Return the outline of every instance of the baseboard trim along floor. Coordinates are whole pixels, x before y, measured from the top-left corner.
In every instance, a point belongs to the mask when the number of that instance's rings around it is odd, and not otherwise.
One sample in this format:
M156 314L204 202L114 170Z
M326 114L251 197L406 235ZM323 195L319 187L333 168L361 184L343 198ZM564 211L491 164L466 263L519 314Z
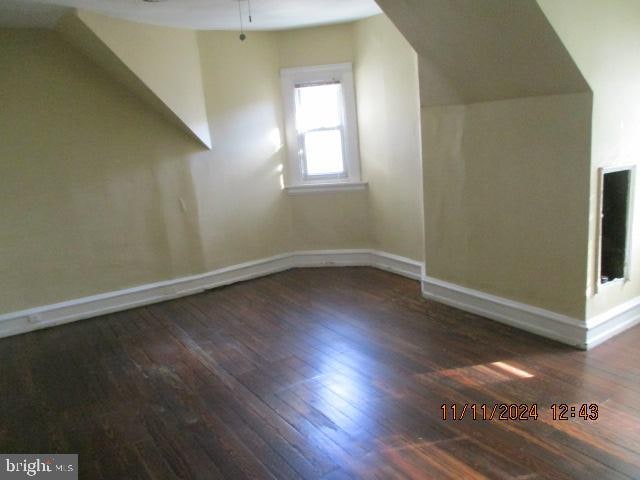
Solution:
M420 262L376 250L358 249L354 250L326 250L293 252L222 268L203 274L154 283L0 315L0 338L19 334L186 296L202 292L206 290L284 271L294 268L344 266L368 266L388 271L416 280L421 280L423 297L492 319L502 323L582 349L592 348L640 322L640 299L636 299L587 321L576 319L553 312L467 288L423 275L423 266Z
M0 338L19 334L137 307L165 301L198 293L206 290L284 271L294 268L341 266L368 266L382 269L417 280L422 277L422 263L406 258L374 250L360 249L358 250L333 250L293 252L222 268L203 274L154 283L38 307L31 309L0 315Z
M423 297L492 319L505 324L582 349L590 349L640 322L640 299L632 301L595 318L584 321L543 309L496 296L426 276L422 280L422 291Z

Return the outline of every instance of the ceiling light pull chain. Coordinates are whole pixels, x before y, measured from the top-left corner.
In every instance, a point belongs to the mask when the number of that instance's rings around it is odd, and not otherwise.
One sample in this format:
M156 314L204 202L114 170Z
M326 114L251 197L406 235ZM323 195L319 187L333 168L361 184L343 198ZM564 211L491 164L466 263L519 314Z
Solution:
M242 42L246 40L246 35L244 32L243 24L242 11L242 1L238 0L239 17L240 21L240 33L239 38Z
M251 4L251 0L247 0L248 4L248 10L249 18L249 22L252 23L252 13Z

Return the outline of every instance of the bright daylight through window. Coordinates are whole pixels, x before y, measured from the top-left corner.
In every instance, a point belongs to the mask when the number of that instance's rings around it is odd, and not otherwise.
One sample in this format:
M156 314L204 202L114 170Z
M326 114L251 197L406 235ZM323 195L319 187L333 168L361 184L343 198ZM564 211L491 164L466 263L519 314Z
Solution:
M343 152L342 113L342 88L340 83L335 82L329 84L296 86L296 125L299 138L300 151L303 156L304 176L307 178L315 176L333 175L342 176L345 172Z
M363 188L360 177L359 154L358 150L355 99L351 64L341 64L294 69L286 69L282 71L283 91L287 124L287 139L289 156L288 185L290 190L309 191Z

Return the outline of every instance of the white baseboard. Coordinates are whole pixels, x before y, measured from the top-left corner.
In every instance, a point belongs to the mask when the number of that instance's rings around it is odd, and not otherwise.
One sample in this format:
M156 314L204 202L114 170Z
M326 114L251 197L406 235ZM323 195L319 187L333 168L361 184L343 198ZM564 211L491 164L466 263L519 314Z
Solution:
M499 322L583 349L589 349L633 326L640 323L640 298L618 307L598 317L585 321L489 294L425 276L422 280L422 291L424 297L473 313L495 320Z
M546 310L481 292L425 276L422 282L423 297L430 299L495 320L502 323L571 345L580 348L586 348L586 332L587 328L585 322Z
M586 321L580 320L528 305L456 285L423 275L423 265L419 262L383 252L366 249L346 250L300 251L235 265L198 275L165 281L0 315L0 338L120 311L190 295L221 286L264 276L294 268L344 266L369 266L392 272L416 280L422 279L422 291L424 297L583 349L591 348L640 322L640 297Z
M587 320L587 325L588 329L586 343L588 348L594 347L602 343L612 337L640 323L640 298L635 298L608 311Z
M419 281L422 277L423 264L419 262L403 257L383 252L372 250L322 250L320 251L302 251L293 253L295 267L301 268L306 267L347 266L369 266L395 273Z
M416 280L421 280L424 270L424 264L416 261L410 260L404 257L377 251L373 251L372 254L372 259L375 267L379 269L398 274Z
M330 250L328 251L308 251L289 253L255 261L235 265L199 275L180 278L82 298L11 313L0 315L0 338L85 319L190 295L217 287L251 279L295 268L323 266L368 266L390 271L414 279L420 279L422 264L406 258L372 250Z

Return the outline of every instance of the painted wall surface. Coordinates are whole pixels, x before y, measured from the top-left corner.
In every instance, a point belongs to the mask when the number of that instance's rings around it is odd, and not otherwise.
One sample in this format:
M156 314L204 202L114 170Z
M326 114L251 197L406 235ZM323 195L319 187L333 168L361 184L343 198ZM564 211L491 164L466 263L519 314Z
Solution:
M368 248L384 245L391 253L408 254L413 250L402 241L375 242L369 211L372 200L368 191L290 197L282 190L285 156L279 68L304 61L299 52L290 50L289 40L306 43L304 31L251 33L247 42L239 43L236 32L198 32L197 37L208 122L216 140L213 150L205 150L87 56L72 47L55 31L1 29L0 34L0 91L12 93L1 98L0 131L19 133L3 136L0 151L0 314L198 273L294 250ZM326 44L336 47L332 53L321 47L319 28L308 31L308 59L316 63L354 60L353 25L326 27ZM387 108L388 120L402 123L406 108ZM375 180L376 189L400 190L386 182ZM414 120L408 120L407 131L414 127ZM397 63L410 70L409 61ZM387 197L396 202L395 192Z
M11 93L2 96L0 112L0 224L0 312L4 313L190 274L203 270L203 245L188 159L202 148L119 84L106 77L103 72L53 32L3 29L0 33L0 91Z
M352 62L354 58L353 23L345 23L336 25L321 27L282 31L276 33L280 58L280 67L285 68Z
M201 53L207 107L212 133L217 142L211 152L201 152L190 160L196 194L207 269L218 266L231 265L288 251L292 233L289 201L281 186L281 172L286 153L282 143L282 121L278 64L278 51L275 37L269 33L252 33L250 41L239 42L237 32L198 32L198 41Z
M459 106L423 108L423 150L424 158L426 271L427 275L456 284L578 318L584 318L587 243L589 126L591 111L591 99L589 93L508 100Z
M373 248L372 230L369 208L368 191L352 191L352 192L312 194L288 197L291 207L294 250L311 249L330 249ZM279 67L286 68L340 63L354 62L353 24L342 24L333 26L305 29L299 29L274 33L277 42L279 54ZM283 128L282 133L283 141L285 137Z
M533 1L491 0L450 2L437 0L377 1L418 53L420 84L424 189L426 274L438 279L584 320L587 251L590 144L592 99L589 85L540 7Z
M245 46L241 56L234 48L231 33L202 39L209 52L202 60L209 75L207 94L212 126L221 135L214 151L205 150L81 54L54 33L42 31L1 30L0 51L0 91L12 93L3 97L0 113L0 131L21 133L3 136L0 148L0 309L3 313L193 274L289 251L291 227L286 195L281 190L278 168L284 159L272 133L281 127L276 47L272 37Z
M424 256L424 232L420 116L417 54L387 17L381 15L354 23L355 41L355 76L358 99L358 116L363 174L369 183L369 202L373 240L376 248L420 261Z
M640 3L635 0L615 0L604 2L596 0L565 0L558 2L547 0L537 0L543 10L569 50L593 91L594 99L590 197L589 202L590 219L587 287L588 299L587 316L592 317L640 295L640 209L638 202L640 185L635 185L636 196L635 215L633 224L630 278L630 282L606 285L596 294L598 238L596 228L599 216L598 195L598 169L604 167L640 164Z
M81 10L77 12L77 16L134 74L138 76L157 97L207 146L211 147L211 140L205 107L200 58L195 31L134 23Z

